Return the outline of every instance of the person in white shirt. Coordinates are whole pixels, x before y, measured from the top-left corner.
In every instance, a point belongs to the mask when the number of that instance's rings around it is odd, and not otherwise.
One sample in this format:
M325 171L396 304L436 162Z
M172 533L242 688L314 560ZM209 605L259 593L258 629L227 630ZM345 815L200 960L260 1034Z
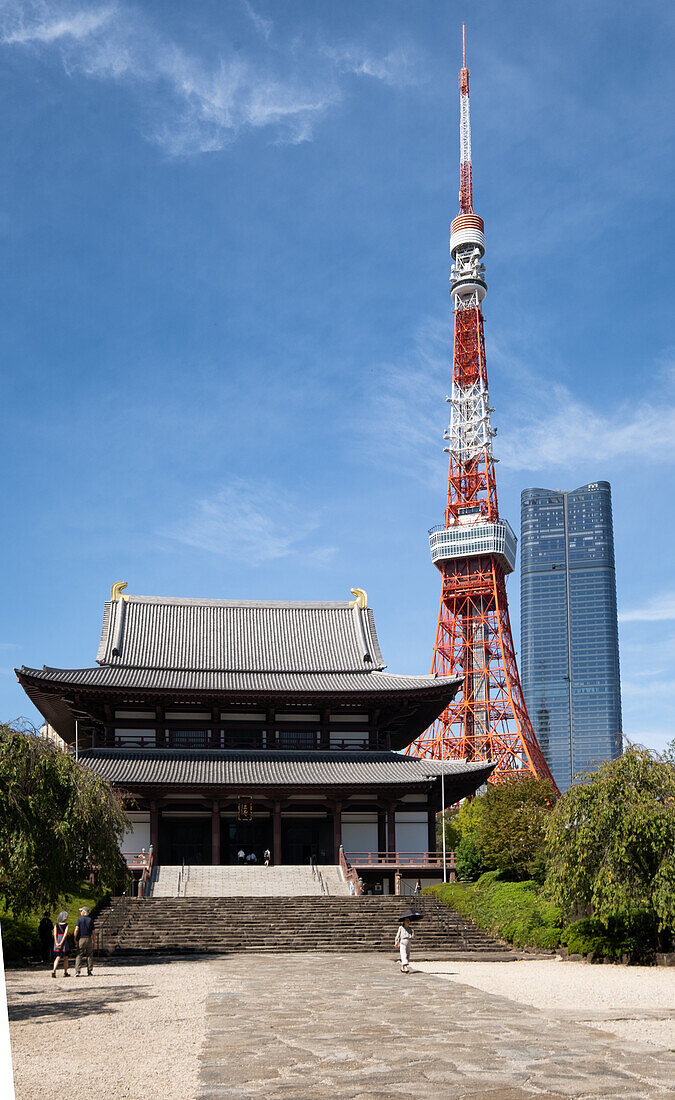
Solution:
M409 918L403 918L399 923L395 941L395 946L399 947L401 964L401 972L405 973L409 973L409 965L411 941L414 935Z

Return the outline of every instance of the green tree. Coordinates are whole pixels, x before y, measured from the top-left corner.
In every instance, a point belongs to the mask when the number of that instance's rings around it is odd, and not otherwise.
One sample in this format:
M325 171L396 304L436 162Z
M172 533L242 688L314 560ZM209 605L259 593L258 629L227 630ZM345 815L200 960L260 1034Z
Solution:
M456 865L458 879L476 879L487 869L477 839L480 831L485 795L462 802L455 822L461 836L456 851Z
M547 822L556 800L554 788L549 780L525 776L507 782L489 785L487 793L480 798L481 808L475 833L475 841L486 869L497 870L516 880L537 876L543 878L542 868L544 857Z
M662 760L662 761L671 765L671 766L675 766L675 739L671 739L667 744L662 754L656 756Z
M486 869L482 855L474 836L466 835L461 838L456 850L456 872L459 880L474 880L480 877Z
M461 832L458 826L458 815L459 811L454 807L445 810L445 828L446 850L448 853L456 850L461 838ZM443 834L443 815L439 813L436 817L436 851L442 852Z
M619 759L604 764L584 782L570 789L558 803L550 817L547 832L548 867L546 889L567 917L574 916L580 905L591 906L594 918L607 925L616 920L628 922L648 918L663 944L675 927L675 770L671 764L653 758L647 750L631 746Z
M75 892L84 875L95 865L103 882L113 883L125 869L118 847L128 822L119 795L90 770L77 763L72 757L33 734L18 731L7 725L0 725L0 894L6 907L17 915L54 905L59 897Z

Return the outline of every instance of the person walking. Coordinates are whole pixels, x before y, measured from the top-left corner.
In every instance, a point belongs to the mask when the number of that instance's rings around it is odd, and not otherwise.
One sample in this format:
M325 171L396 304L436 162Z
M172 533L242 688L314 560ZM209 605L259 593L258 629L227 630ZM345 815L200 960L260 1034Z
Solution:
M271 853L269 849L270 848L266 848L264 852L263 858L265 867L269 867L271 862Z
M86 907L82 907L74 931L74 937L77 950L75 969L75 976L79 978L81 969L83 954L86 958L88 977L93 974L93 956L96 939L96 934L94 922L90 916L90 910Z
M49 965L52 961L53 925L48 913L45 912L39 923L38 930L38 935L40 940L42 957L43 961Z
M411 925L410 919L406 917L400 919L394 945L399 948L401 965L401 972L405 973L409 973L409 966L411 941L414 935Z
M69 961L68 920L68 914L65 910L58 914L56 925L54 927L53 936L54 948L53 946L54 961L51 973L52 978L56 978L56 971L58 967L59 959L63 959L64 977L70 976L68 968Z

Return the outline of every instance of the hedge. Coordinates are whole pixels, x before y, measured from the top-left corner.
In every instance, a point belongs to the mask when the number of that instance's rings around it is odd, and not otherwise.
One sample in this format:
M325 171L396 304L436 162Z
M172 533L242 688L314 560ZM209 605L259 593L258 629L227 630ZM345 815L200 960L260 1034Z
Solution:
M543 949L554 948L560 944L563 931L559 909L541 897L539 885L532 881L517 882L499 881L499 871L490 871L482 875L475 884L453 883L427 887L424 892L434 894L443 902L485 930L521 948L528 946Z

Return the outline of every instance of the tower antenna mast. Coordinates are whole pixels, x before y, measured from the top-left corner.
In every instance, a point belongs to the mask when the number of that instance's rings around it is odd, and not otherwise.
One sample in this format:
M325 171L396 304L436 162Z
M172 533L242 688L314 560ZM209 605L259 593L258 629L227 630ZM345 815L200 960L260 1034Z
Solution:
M466 39L465 24L462 24L462 66L459 79L460 89L460 190L459 197L461 214L473 213L471 146L470 110L469 91L469 70L466 66Z
M499 516L493 442L485 350L482 304L486 295L484 222L474 211L469 100L469 70L466 64L466 32L462 27L462 66L459 76L460 106L460 212L450 225L451 293L454 306L454 338L450 425L445 434L449 456L448 484L444 522L429 532L431 557L442 576L440 604L431 673L462 679L461 691L439 719L406 752L432 758L494 761L493 783L526 774L553 780L530 723L520 682L508 611L505 576L515 570L516 538L509 524Z

